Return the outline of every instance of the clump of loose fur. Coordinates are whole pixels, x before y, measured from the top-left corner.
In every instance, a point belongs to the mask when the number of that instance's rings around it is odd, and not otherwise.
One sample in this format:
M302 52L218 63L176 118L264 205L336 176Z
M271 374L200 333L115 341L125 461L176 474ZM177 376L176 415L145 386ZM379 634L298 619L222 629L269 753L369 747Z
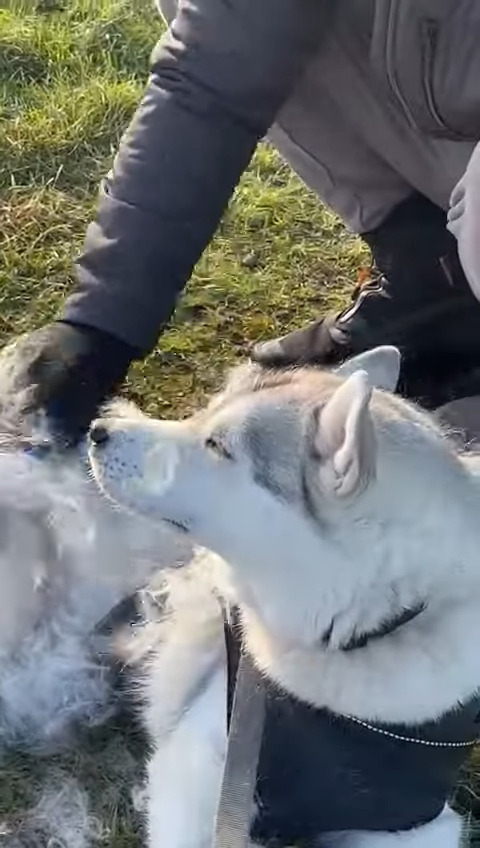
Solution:
M94 726L107 720L115 710L117 699L112 684L112 669L96 649L96 641L85 636L82 613L64 610L52 620L43 622L25 638L17 651L2 667L0 682L0 741L3 746L45 754L67 744L73 730L80 725Z
M0 354L0 613L0 751L12 746L45 754L70 738L72 729L79 724L93 726L109 717L116 702L108 658L109 643L92 636L96 624L123 598L147 583L161 567L188 560L191 548L170 531L118 510L102 496L88 472L84 446L64 454L54 450L42 417L25 414L29 389L21 385L25 362L31 359L35 342L26 337L8 346ZM119 404L114 414L142 414L129 405Z
M3 848L89 848L93 844L101 841L105 834L104 828L100 819L91 813L89 802L86 792L72 779L65 775L58 775L56 780L47 785L43 790L37 802L25 815L22 821L14 825L0 824L0 841Z

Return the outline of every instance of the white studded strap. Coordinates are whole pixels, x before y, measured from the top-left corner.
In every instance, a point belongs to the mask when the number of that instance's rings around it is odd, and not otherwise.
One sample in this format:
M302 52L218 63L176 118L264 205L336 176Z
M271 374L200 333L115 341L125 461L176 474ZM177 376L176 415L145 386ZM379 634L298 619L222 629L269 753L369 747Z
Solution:
M368 730L373 732L395 740L423 746L441 748L464 748L473 747L478 744L478 738L461 742L439 741L434 741L400 735L383 728L374 726L362 720L350 715L345 715L344 718Z

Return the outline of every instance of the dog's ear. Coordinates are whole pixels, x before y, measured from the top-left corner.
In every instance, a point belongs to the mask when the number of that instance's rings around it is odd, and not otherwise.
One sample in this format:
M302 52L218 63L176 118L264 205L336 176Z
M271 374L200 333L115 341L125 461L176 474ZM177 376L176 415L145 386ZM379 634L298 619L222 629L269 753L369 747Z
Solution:
M363 371L356 371L338 388L327 402L317 413L315 447L320 460L319 471L321 488L329 495L340 498L359 493L368 483L375 473L376 459L376 447L373 426L369 406L372 390L367 373Z
M396 389L400 373L401 357L400 351L395 346L380 346L351 358L335 369L337 376L347 377L359 371L366 371L370 384L375 388L385 390L393 393Z

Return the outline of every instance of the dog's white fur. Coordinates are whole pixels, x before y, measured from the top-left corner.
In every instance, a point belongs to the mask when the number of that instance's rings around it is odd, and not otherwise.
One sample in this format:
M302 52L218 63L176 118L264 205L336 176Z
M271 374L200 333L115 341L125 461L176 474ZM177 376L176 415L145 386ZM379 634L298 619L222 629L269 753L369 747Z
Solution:
M159 627L159 644L148 670L146 719L155 749L149 765L149 827L152 848L202 848L210 843L225 753L225 655L218 592L240 605L246 641L260 669L290 692L312 704L373 721L414 723L437 718L476 691L480 683L480 570L477 563L480 546L480 467L474 457L460 457L431 418L392 394L398 378L398 352L384 348L362 356L332 374L307 369L271 376L252 366L236 371L226 389L205 411L184 422L108 420L109 441L90 447L90 459L97 482L111 499L154 520L179 522L210 554L200 554L187 572L171 575L170 613ZM331 848L453 848L460 844L461 820L448 806L437 820L410 832L394 834L343 833L324 837ZM397 631L350 653L338 649L356 635L373 630L403 609L425 603L424 613ZM192 696L203 679L210 681L200 696ZM322 645L322 635L331 631L329 646Z

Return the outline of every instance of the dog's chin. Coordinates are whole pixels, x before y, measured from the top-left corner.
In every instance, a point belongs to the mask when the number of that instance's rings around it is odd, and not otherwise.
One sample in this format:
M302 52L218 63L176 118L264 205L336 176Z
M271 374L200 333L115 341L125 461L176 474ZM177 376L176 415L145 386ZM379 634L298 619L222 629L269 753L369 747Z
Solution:
M95 459L95 450L90 447L88 451L88 463L90 475L97 486L102 495L116 508L157 523L166 525L173 530L183 535L188 535L191 531L188 523L180 520L160 515L156 515L148 511L143 511L137 508L123 498L118 498L105 483L103 477L101 464Z

